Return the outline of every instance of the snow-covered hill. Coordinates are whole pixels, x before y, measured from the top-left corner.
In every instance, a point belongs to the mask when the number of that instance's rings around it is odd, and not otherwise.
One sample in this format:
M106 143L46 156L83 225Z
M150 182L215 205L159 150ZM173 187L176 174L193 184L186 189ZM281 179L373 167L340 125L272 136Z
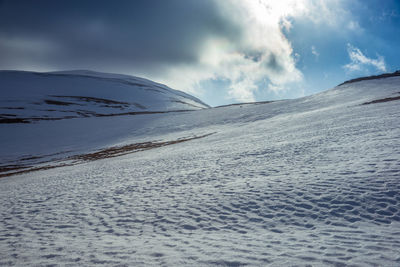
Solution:
M95 72L91 71L80 70L76 71L52 72L45 73L14 71L0 71L0 123L17 123L44 120L53 120L84 117L93 117L142 114L158 112L183 111L207 108L209 107L196 98L180 91L174 90L163 85L141 78L124 75Z
M292 265L339 266L398 266L400 261L400 76L350 82L321 93L299 99L211 108L190 112L151 114L139 116L93 117L30 123L0 124L2 175L0 185L0 265L108 265L229 266L288 266Z

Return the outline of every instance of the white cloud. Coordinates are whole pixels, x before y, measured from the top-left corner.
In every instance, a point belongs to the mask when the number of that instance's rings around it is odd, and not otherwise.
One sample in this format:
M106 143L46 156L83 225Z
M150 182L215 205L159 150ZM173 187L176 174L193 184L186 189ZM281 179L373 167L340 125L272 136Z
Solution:
M139 4L128 1L116 6L106 1L89 9L83 9L78 12L70 5L66 3L46 17L47 2L33 3L25 6L20 13L19 6L12 1L7 2L10 9L15 11L2 14L16 14L7 17L5 27L0 28L0 49L4 55L0 63L0 67L26 68L31 66L37 70L39 66L47 70L77 68L131 74L141 76L164 83L174 88L201 96L201 92L207 90L203 85L215 80L219 90L228 90L227 95L238 101L254 101L254 95L261 95L259 90L268 90L274 93L296 87L303 79L303 75L296 65L304 55L294 53L291 42L287 37L296 22L304 21L319 24L320 29L333 27L340 31L359 26L345 7L344 0L190 0L186 1L161 1L155 6L147 1ZM320 52L312 46L312 52L317 58ZM134 15L128 10L136 10ZM307 38L305 35L296 38ZM117 12L109 12L115 8ZM157 20L153 17L157 13ZM3 31L9 27L10 31Z
M0 47L6 57L0 61L0 66L14 66L21 68L41 65L49 70L75 68L83 68L143 76L166 84L174 88L200 96L202 91L211 90L202 87L215 79L218 90L226 90L229 97L239 101L253 101L258 90L268 90L274 93L292 88L303 80L303 75L296 65L303 56L293 52L292 45L287 35L291 31L295 20L305 20L321 24L321 28L334 27L341 29L345 20L350 21L348 12L342 5L343 0L194 0L190 1L173 1L169 4L162 1L155 6L145 1L139 5L128 1L117 7L107 2L102 3L90 9L78 12L68 4L64 4L48 17L34 10L50 10L45 3L27 5L22 12L8 12L17 16L8 16L7 23L14 33L11 35L0 30ZM27 41L11 40L9 36L23 36ZM19 10L19 6L10 1L10 9ZM317 58L319 53L314 46L312 52ZM129 10L138 8L134 16ZM110 12L114 7L119 12ZM58 29L63 29L63 34L59 34ZM151 16L157 14L157 21ZM25 21L25 17L34 18Z
M258 84L267 78L269 82L266 89L276 91L291 83L302 81L303 77L301 71L297 69L296 65L299 55L294 55L291 44L282 31L290 31L292 26L290 18L307 14L311 4L315 5L315 1L301 0L303 1L285 0L279 1L231 0L216 2L224 15L241 29L242 36L233 42L218 36L212 36L203 44L198 65L184 65L170 66L163 74L161 81L179 89L183 89L192 93L198 92L200 82L209 79L221 79L230 83L228 94L232 98L238 101L254 101L254 93L259 89ZM318 1L319 5L325 1Z
M283 32L291 31L293 19L304 18L318 24L324 24L324 27L335 27L340 28L350 20L350 14L342 5L342 0L282 0L278 1L270 0L235 0L223 1L215 0L223 15L230 20L240 28L242 35L233 41L220 36L212 36L203 44L197 64L169 66L162 74L161 81L175 88L199 95L201 81L214 79L227 81L230 85L228 91L229 97L239 101L255 101L254 93L258 90L269 90L275 93L303 80L302 72L295 66L301 56L293 52L292 45ZM319 53L314 45L311 52L318 59ZM267 78L266 88L259 88L259 85ZM354 25L358 25L354 20Z
M192 93L198 93L200 81L212 79L220 79L229 82L228 96L238 101L254 101L254 92L258 90L258 84L266 78L278 88L285 84L302 80L302 74L296 67L295 57L290 43L282 32L282 27L289 32L291 25L288 16L294 14L299 6L298 1L284 1L280 2L274 1L232 0L230 1L218 1L217 3L224 15L240 28L241 36L233 41L219 36L212 36L202 44L198 64L170 66L164 72L162 81L178 89L183 89Z
M346 70L351 71L361 71L365 69L367 67L373 67L377 70L382 72L386 72L388 70L387 69L384 58L378 54L376 59L369 58L362 53L359 48L355 47L350 44L347 44L347 49L351 62L343 66Z
M318 59L320 54L319 53L314 45L312 45L311 48L311 53L316 57L314 58Z
M358 21L352 20L350 20L347 25L347 28L352 31L357 33L362 32L363 32L363 30L359 24Z

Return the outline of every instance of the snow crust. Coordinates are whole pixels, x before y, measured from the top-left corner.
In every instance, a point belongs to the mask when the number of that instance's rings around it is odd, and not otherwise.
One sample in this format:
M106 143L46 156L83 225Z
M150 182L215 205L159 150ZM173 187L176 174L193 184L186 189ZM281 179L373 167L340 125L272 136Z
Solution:
M0 125L2 164L19 163L22 156L40 155L47 159L62 157L110 146L157 140L176 140L183 137L215 133L204 138L113 158L73 166L29 173L0 179L0 265L137 265L198 266L207 265L230 266L288 266L292 265L339 266L396 266L400 264L400 110L398 101L362 105L375 100L393 97L400 95L400 77L346 84L309 97L263 104L222 107L189 112L115 117L95 117L33 123Z

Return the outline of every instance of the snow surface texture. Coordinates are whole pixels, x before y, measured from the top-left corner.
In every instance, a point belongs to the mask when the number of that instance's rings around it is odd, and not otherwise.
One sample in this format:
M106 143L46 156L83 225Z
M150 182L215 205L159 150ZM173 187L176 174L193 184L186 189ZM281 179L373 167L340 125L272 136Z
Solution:
M292 265L339 266L400 266L400 116L399 112L400 78L387 78L346 84L316 95L294 100L200 110L192 112L47 121L28 124L0 124L2 157L18 164L17 155L9 154L14 149L21 155L49 154L70 149L72 154L113 146L149 141L166 141L214 133L205 137L113 158L108 158L72 166L0 178L0 265L45 265L50 264L75 265L146 265L191 266L214 265L230 266L253 265L288 266ZM372 102L380 99L391 99L383 102Z
M163 85L141 78L124 75L101 73L89 71L72 71L40 73L36 72L10 71L0 71L0 122L23 122L28 123L34 121L64 119L82 117L97 117L122 115L130 113L141 113L192 110L207 108L209 107L196 98L180 91L174 90Z

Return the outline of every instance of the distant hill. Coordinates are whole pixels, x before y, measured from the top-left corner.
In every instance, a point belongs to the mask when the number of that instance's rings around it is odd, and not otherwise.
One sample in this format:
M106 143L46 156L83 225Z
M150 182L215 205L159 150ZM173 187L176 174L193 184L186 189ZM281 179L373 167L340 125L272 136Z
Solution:
M151 81L146 79L125 75L103 73L84 70L76 70L74 71L52 72L0 71L0 123L11 123L20 122L27 123L40 120L54 120L84 117L94 117L159 113L204 109L210 107L198 99L188 94Z
M392 73L387 73L379 75L375 75L371 76L357 78L346 81L339 85L339 86L345 84L351 83L368 80L380 79L384 78L388 78L393 77L400 76L400 70L398 70Z

